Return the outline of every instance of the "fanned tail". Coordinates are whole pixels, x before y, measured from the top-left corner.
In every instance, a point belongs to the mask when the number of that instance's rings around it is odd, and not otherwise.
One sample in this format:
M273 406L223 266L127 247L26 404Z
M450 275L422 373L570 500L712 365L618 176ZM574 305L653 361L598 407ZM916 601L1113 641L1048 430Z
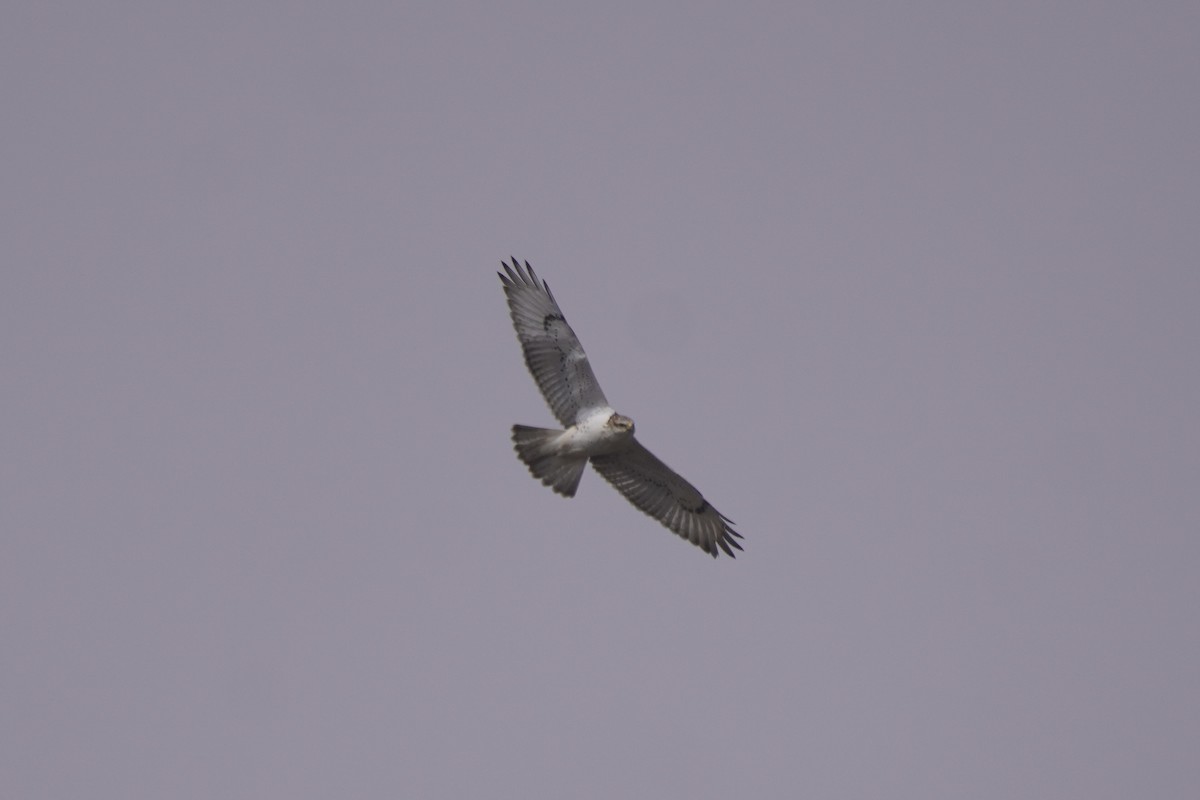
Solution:
M564 431L514 425L512 429L512 439L518 456L527 466L532 474L556 492L566 497L574 497L587 462L587 457L570 458L554 452L552 444Z

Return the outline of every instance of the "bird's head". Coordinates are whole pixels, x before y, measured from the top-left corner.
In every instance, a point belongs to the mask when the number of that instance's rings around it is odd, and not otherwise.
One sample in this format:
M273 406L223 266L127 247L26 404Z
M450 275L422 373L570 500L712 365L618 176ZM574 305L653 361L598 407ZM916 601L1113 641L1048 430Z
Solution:
M618 413L613 413L607 421L608 426L619 432L633 435L635 427L633 420Z

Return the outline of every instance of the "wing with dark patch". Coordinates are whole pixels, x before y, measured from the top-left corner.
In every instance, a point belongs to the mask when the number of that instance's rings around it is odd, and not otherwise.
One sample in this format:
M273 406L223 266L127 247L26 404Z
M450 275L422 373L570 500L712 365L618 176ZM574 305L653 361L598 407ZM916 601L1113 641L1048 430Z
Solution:
M714 557L718 555L718 547L731 557L735 557L732 548L743 550L736 540L742 538L731 526L732 521L721 514L704 499L701 493L634 439L629 448L613 454L592 457L591 462L595 469L636 507L658 520L666 527L699 547Z
M582 346L564 316L545 282L539 280L527 261L522 267L514 258L511 265L501 262L507 275L499 273L507 298L513 324L522 347L526 364L557 419L566 427L574 426L581 411L606 406L607 401L596 380Z

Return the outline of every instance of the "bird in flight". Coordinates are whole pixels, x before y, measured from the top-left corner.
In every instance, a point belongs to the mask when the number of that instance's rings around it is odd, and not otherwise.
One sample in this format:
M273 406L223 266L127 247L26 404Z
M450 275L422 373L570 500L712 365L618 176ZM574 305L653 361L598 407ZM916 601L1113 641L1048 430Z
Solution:
M588 460L594 468L635 506L715 558L719 548L732 558L734 549L743 550L729 519L718 512L699 491L635 440L633 420L616 412L607 402L580 343L544 280L539 280L527 261L523 266L514 258L511 265L501 262L506 274L499 273L525 362L563 430L514 425L511 433L517 454L536 478L564 497L574 497Z

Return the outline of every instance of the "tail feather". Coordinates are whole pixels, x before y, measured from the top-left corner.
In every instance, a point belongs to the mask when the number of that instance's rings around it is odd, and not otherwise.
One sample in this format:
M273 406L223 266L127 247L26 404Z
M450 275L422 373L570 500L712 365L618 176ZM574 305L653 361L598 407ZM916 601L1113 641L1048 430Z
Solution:
M570 458L555 452L551 445L561 435L563 431L513 425L512 438L517 455L527 466L532 474L556 492L566 497L574 497L587 462L587 458Z

